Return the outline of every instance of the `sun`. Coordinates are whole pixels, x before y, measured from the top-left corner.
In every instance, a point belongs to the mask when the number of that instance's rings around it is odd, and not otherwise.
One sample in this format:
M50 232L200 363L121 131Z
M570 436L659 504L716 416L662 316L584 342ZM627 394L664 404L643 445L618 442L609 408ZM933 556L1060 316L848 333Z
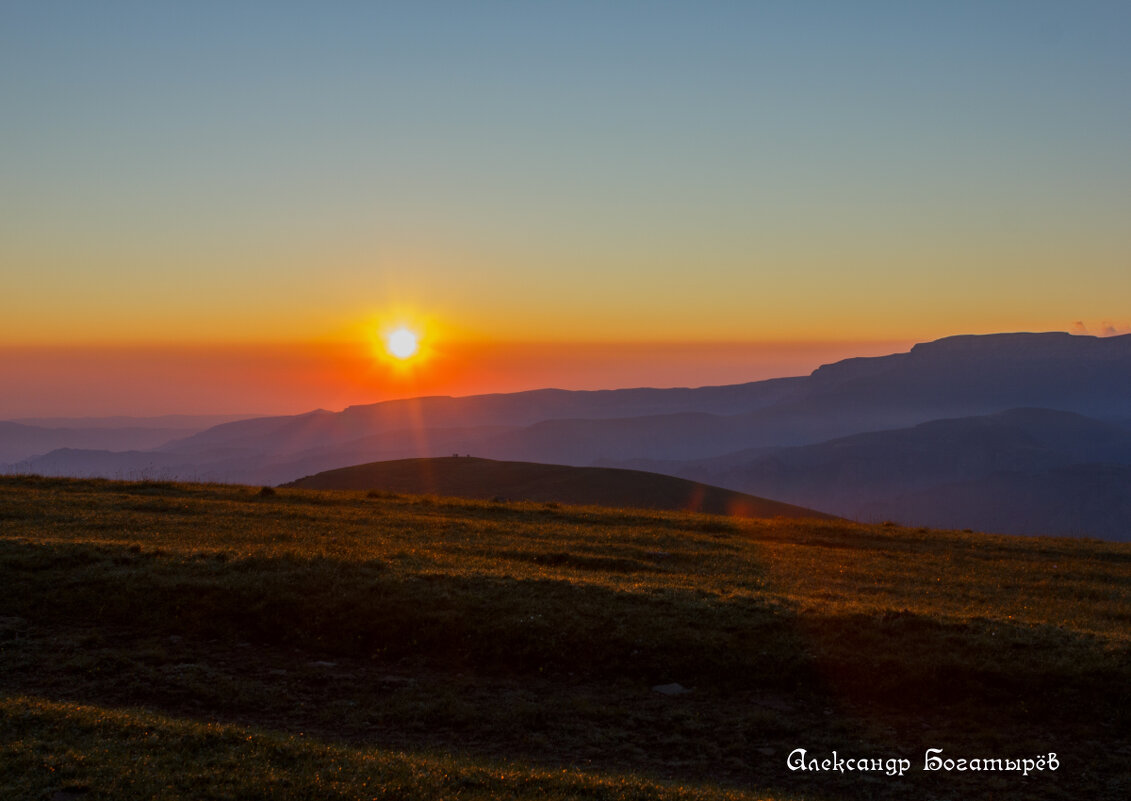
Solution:
M387 351L393 356L402 360L409 359L417 353L419 348L419 339L416 333L403 326L394 330L387 335L385 343Z

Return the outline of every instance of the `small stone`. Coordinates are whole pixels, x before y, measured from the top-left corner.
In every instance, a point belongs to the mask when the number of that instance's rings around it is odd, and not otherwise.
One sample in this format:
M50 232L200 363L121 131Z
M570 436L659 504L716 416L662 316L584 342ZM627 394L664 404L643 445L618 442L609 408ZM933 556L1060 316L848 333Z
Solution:
M337 666L337 662L327 661L313 661L308 664L313 667L328 668L332 668Z
M671 683L669 684L652 686L652 691L669 696L678 696L692 691L678 683Z

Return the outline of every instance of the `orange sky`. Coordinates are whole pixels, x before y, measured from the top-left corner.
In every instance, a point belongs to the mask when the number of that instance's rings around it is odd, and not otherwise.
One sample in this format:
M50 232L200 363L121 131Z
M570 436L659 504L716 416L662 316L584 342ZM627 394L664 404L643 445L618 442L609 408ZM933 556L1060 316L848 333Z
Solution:
M350 3L332 10L287 4L148 4L144 15L122 4L0 3L0 102L6 113L0 172L0 419L28 415L296 412L423 393L461 394L545 387L601 388L717 384L802 373L839 358L896 351L947 335L1060 330L1101 334L1129 330L1131 185L1129 4L948 3L611 3ZM373 356L371 338L402 313L420 324L428 357L401 371Z
M400 397L436 394L460 395L541 388L598 389L632 386L695 386L736 383L786 375L806 374L820 364L855 355L878 355L907 349L909 342L814 342L810 343L465 344L439 343L407 368L375 354L371 344L88 347L30 346L0 348L0 370L6 378L0 388L0 419L41 416L154 415L173 413L297 413L317 408L336 409Z

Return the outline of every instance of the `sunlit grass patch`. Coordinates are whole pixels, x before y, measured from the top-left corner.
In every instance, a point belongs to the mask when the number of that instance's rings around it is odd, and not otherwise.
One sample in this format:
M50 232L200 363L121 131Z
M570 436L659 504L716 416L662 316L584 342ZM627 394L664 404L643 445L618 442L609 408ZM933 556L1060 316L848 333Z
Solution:
M594 801L716 801L772 798L739 791L666 785L631 775L605 775L566 770L548 771L515 764L498 764L447 755L395 752L330 744L299 734L283 735L235 726L192 722L142 711L60 703L34 697L0 698L0 798L31 799L65 796L100 801L159 798L173 800L289 798L294 799L421 799L590 799Z

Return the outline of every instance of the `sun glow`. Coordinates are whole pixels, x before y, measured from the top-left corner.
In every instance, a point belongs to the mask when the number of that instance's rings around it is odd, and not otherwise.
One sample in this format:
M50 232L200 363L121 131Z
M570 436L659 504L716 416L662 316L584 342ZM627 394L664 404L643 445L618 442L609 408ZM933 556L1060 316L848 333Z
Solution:
M419 348L419 339L416 333L404 327L400 327L389 333L386 338L386 350L393 356L402 360L409 359L417 353Z
M446 329L433 315L422 313L415 308L390 308L357 321L349 332L350 339L358 345L366 347L374 370L385 380L414 383L435 375L438 357L442 362L442 353L436 348L446 340Z

